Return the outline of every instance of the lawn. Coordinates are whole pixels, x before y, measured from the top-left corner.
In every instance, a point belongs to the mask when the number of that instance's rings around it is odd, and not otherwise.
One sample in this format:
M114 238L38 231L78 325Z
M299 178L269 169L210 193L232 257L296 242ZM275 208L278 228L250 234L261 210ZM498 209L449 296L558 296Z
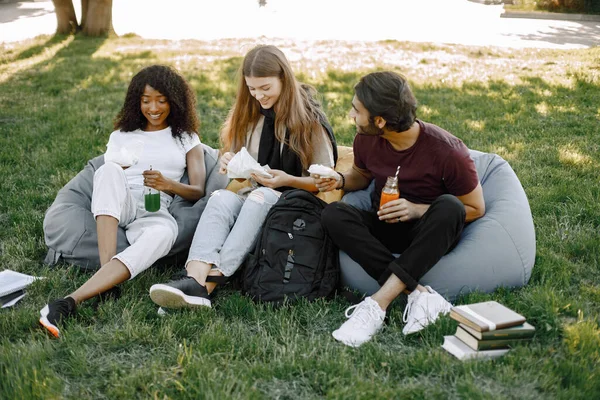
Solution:
M48 268L41 263L46 251L42 228L44 213L58 192L91 158L103 152L131 76L142 67L153 63L173 64L190 81L197 92L202 141L217 147L217 134L235 95L235 74L243 55L254 42L225 39L217 42L143 40L134 36L106 39L48 36L14 44L0 45L0 269L8 268L48 278L32 285L26 298L14 308L0 310L0 399L59 398L95 399L170 398L262 398L285 399L338 398L450 398L587 399L600 398L600 206L600 134L600 48L585 50L520 50L406 43L391 41L371 43L276 41L290 59L300 79L317 87L340 144L351 145L355 129L347 116L355 82L364 73L389 68L408 75L420 104L418 115L451 131L471 148L499 154L509 162L521 180L530 202L537 234L537 258L529 286L518 290L500 289L491 294L476 293L460 298L459 304L495 299L525 315L538 330L532 342L495 361L459 362L440 348L444 335L453 334L457 324L447 317L415 336L402 336L402 306L392 307L388 325L373 341L356 350L339 344L329 335L343 320L343 310L349 305L340 299L278 309L256 304L233 291L221 292L212 310L181 311L160 318L147 293L151 284L167 280L181 265L154 268L122 285L123 295L117 301L85 304L63 330L63 337L57 341L38 327L39 310L50 299L69 293L89 277L73 267Z

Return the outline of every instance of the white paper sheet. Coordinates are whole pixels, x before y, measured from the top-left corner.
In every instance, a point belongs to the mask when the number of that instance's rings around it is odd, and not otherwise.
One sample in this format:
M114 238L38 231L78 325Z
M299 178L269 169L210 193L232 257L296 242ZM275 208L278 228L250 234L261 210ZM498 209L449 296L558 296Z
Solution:
M0 272L0 297L13 293L26 287L36 280L41 278L32 276L7 269Z

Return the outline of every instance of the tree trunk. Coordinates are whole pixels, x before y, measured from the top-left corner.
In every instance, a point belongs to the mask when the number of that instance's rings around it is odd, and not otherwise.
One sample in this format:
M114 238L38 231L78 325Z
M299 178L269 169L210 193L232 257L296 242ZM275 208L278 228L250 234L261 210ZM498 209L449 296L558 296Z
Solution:
M85 19L85 24L82 24L83 33L88 36L105 36L114 33L112 23L112 0L82 0L82 8L86 2L87 12L82 19Z
M81 22L80 26L82 27L86 26L89 7L89 0L81 0Z
M56 33L61 34L69 34L73 33L77 31L79 27L76 16L72 0L53 0L54 7L57 20L57 28Z

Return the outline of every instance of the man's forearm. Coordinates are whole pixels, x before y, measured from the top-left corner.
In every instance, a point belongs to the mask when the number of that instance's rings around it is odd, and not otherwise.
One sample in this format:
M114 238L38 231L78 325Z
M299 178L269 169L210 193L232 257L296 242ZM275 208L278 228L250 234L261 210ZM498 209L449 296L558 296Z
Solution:
M370 182L368 179L359 174L354 172L354 174L352 170L343 173L339 173L341 178L337 186L338 189L342 189L347 192L352 191L360 190L366 188Z

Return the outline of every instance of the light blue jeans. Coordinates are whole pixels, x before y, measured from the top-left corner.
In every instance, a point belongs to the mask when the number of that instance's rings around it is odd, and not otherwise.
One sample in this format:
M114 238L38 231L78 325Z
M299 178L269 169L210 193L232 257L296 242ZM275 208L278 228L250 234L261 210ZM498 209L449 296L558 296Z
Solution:
M192 261L199 261L211 264L225 276L232 276L240 266L255 243L269 210L277 201L281 193L270 188L263 187L253 190L247 197L240 196L228 190L218 190L212 194L202 214L195 232L186 264Z

